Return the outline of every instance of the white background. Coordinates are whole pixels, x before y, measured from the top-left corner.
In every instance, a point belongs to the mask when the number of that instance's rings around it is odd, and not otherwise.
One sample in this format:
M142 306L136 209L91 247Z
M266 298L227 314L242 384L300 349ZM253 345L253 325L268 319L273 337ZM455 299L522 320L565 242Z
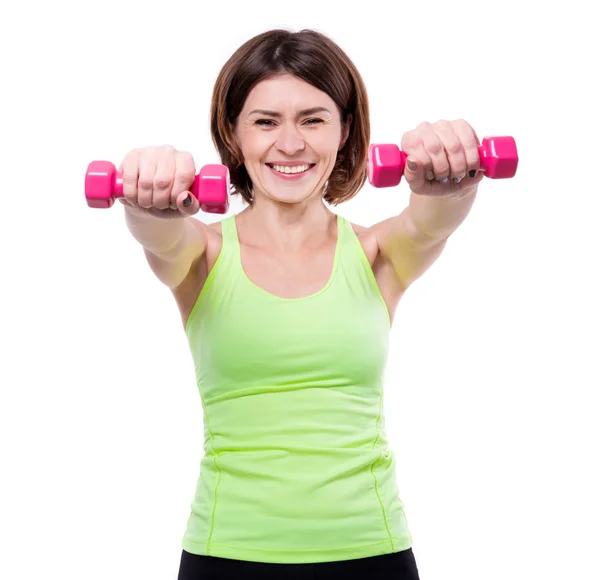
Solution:
M314 28L334 39L356 64L366 83L371 106L372 142L395 142L422 121L464 118L483 136L513 135L521 158L515 179L482 181L472 213L452 237L439 261L409 289L399 307L392 332L385 400L387 432L398 463L398 484L414 541L413 547L422 580L600 579L598 372L598 272L600 191L597 24L591 2L360 2L355 5L306 0L302 2L85 1L13 3L2 9L0 134L2 181L0 356L0 578L7 579L60 578L64 580L175 580L202 450L202 411L183 325L170 291L153 277L140 248L126 228L120 203L109 210L88 209L83 194L85 168L92 159L108 159L117 165L131 148L168 143L193 153L197 167L219 161L210 139L208 115L212 86L222 65L243 42L270 28ZM354 222L367 226L403 210L410 195L404 180L398 188L376 190L367 183L356 198L336 210ZM200 213L197 218L209 221L222 218Z

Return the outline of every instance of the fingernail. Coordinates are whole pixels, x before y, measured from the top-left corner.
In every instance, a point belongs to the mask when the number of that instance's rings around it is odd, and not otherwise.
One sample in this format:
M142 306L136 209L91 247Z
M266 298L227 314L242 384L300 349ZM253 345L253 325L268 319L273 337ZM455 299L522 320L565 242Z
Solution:
M470 178L474 178L476 176L477 172L478 171L474 170L475 169L469 171L469 176Z
M192 202L192 200L190 195L189 193L183 203L184 206L188 207Z
M417 169L417 164L413 161L408 161L407 165L409 170L414 171Z
M445 177L439 181L442 184L446 183L447 181L448 183L449 177L447 176Z
M433 172L429 171L426 174L426 179L431 181L432 180L436 177L435 176Z
M459 183L462 179L462 177L454 177L453 180L454 183Z

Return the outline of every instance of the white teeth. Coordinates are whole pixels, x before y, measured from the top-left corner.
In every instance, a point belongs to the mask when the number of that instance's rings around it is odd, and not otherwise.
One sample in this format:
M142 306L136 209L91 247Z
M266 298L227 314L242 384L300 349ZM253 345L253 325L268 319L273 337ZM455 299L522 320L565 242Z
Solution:
M279 172L289 174L299 173L308 170L310 166L309 165L293 166L294 167L289 166L285 166L271 165L272 168Z

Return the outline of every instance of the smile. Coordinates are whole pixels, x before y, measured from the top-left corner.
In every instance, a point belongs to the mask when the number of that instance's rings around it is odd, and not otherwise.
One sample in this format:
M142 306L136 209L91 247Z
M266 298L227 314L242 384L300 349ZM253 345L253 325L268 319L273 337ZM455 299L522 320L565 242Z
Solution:
M265 164L269 169L271 173L282 179L287 180L294 180L299 179L308 173L314 168L316 164L307 165L303 165L292 167L286 166L284 167L275 165Z

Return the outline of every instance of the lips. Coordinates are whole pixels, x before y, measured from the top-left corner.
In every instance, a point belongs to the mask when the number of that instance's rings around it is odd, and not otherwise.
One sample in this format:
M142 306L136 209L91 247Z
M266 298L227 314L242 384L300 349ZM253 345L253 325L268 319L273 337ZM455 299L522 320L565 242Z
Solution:
M296 180L301 178L309 174L316 165L317 164L308 164L310 165L308 169L302 172L296 173L283 173L279 172L272 167L268 164L265 164L269 169L271 173L281 179L286 180Z
M313 163L307 163L300 162L292 164L280 163L266 163L266 165L273 169L277 166L279 167L283 167L287 168L288 167L293 168L305 166L308 166L308 170L309 170L315 165L317 164Z

